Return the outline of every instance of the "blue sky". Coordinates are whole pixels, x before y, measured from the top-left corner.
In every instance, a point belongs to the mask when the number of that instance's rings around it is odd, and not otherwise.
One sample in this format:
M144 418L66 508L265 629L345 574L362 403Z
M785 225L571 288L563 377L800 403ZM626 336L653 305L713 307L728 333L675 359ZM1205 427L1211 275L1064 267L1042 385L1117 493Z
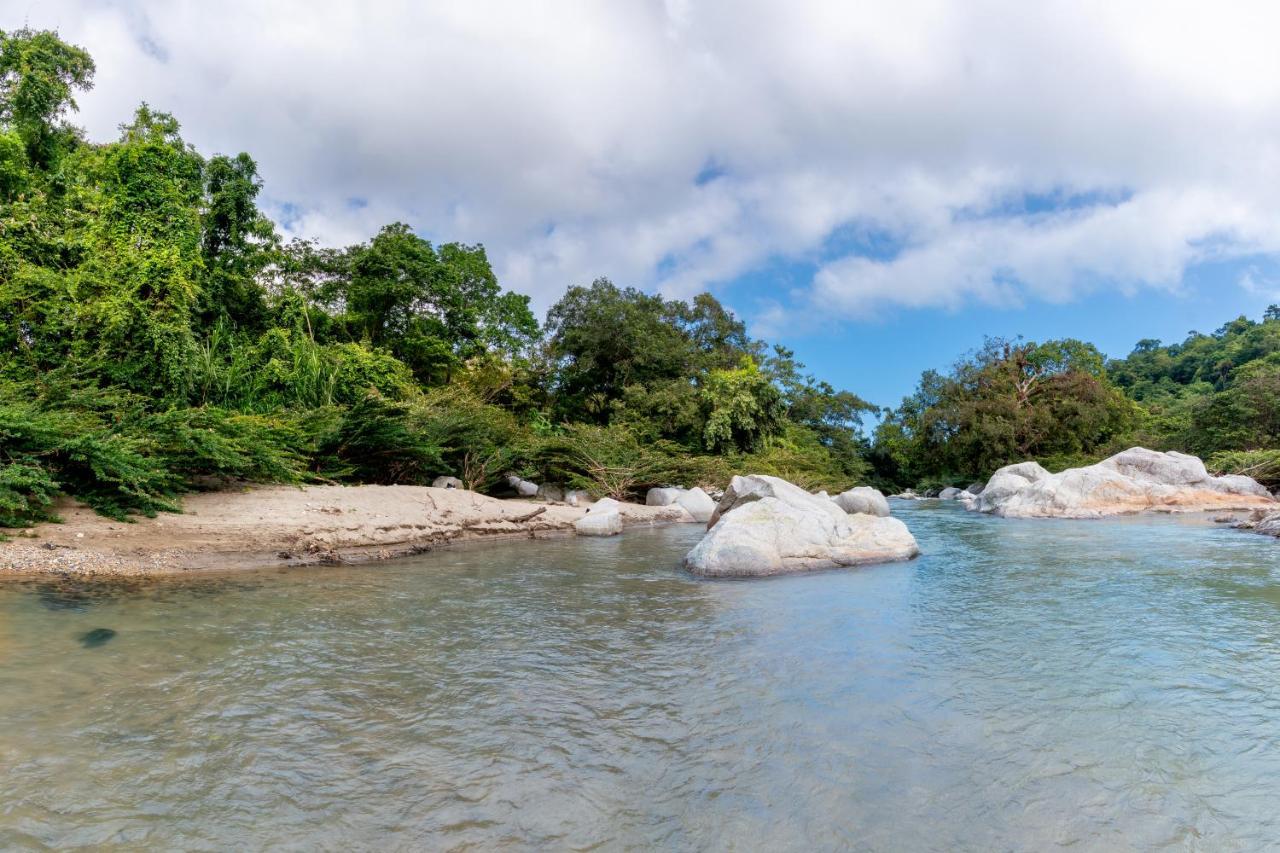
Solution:
M76 118L94 140L112 138L140 100L177 115L187 139L205 153L251 152L265 181L261 203L283 233L339 246L366 239L388 222L404 221L435 241L483 242L504 286L530 295L541 313L569 286L601 277L678 298L709 289L743 316L757 334L789 344L817 375L882 405L895 405L928 367L945 367L988 336L1080 337L1121 356L1140 338L1180 339L1192 328L1208 332L1240 313L1257 317L1280 285L1280 96L1280 7L1267 2L920 0L851 4L838 0L657 0L639 3L487 0L358 4L329 0L190 4L153 0L0 0L0 26L53 27L96 57L99 73Z
M1168 343L1182 341L1191 330L1209 334L1240 314L1258 320L1269 303L1280 303L1280 294L1251 293L1239 285L1240 278L1252 270L1276 268L1259 258L1233 262L1205 264L1191 268L1178 292L1097 293L1063 305L1037 304L1006 308L977 305L954 310L932 308L895 312L890 316L793 336L783 333L776 339L794 349L814 374L839 387L850 389L877 405L895 407L903 396L912 392L923 369L946 369L966 352L981 345L984 335L1011 338L1021 335L1030 340L1073 337L1092 342L1107 356L1124 357L1141 338L1156 338ZM744 282L744 291L754 290L757 285Z

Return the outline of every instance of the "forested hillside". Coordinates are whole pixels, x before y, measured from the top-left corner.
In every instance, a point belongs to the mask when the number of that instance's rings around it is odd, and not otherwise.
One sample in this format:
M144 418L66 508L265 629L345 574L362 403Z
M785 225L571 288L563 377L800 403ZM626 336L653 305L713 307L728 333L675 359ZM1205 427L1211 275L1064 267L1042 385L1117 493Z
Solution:
M73 123L77 94L92 87L93 58L49 32L21 30L0 35L0 527L46 519L57 493L66 492L115 517L173 508L180 493L231 481L425 483L442 474L458 475L472 489L493 489L506 473L565 482L623 498L659 482L722 484L733 470L769 471L815 488L843 488L867 473L860 419L869 404L807 376L788 351L748 338L744 325L708 294L687 302L665 300L603 280L569 290L540 327L525 296L502 290L481 245L427 242L405 223L390 223L366 242L339 249L282 240L256 204L262 183L250 154L206 156L184 141L177 118L143 103L110 143L89 142Z

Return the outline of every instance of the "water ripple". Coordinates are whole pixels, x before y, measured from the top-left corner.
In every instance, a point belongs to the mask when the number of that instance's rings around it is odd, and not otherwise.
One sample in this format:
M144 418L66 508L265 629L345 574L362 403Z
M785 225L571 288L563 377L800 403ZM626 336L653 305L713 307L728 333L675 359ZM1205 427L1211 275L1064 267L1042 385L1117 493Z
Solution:
M369 849L847 849L870 850L1108 849L1247 850L1280 846L1280 648L1280 552L1274 543L1188 519L1128 519L1104 522L1001 521L922 504L899 506L926 555L911 563L756 582L704 582L678 572L678 560L699 534L693 527L631 532L618 539L511 543L440 553L396 564L118 584L69 583L0 585L0 848ZM117 634L88 649L77 638L101 627Z

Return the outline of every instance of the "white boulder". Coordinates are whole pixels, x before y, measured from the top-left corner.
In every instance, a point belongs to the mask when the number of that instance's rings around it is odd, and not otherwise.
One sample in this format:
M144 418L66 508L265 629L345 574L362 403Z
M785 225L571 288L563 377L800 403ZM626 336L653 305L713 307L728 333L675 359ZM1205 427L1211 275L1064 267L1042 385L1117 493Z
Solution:
M887 500L880 491L871 487L863 486L850 489L831 499L848 514L865 514L884 517L889 516L890 512Z
M462 481L455 477L449 476L442 476L434 479L431 486L435 488L456 489L461 489L465 487Z
M677 496L674 503L685 509L694 520L703 523L708 522L718 505L701 487L695 487L690 489L681 491Z
M622 529L622 519L620 511L620 505L616 500L609 498L603 498L592 505L584 516L574 522L575 531L580 535L589 536L610 536L619 534Z
M849 515L833 501L815 496L779 478L763 475L735 476L711 519L707 536L685 557L685 566L693 573L710 577L751 577L908 559L920 553L914 538L901 520L868 514Z
M1145 511L1183 512L1274 507L1275 501L1264 487L1247 476L1210 476L1199 458L1176 452L1164 453L1133 447L1096 464L1051 474L1033 461L1000 468L969 504L971 509L1006 517L1040 517L1093 518Z
M675 487L656 487L648 490L646 497L646 506L667 506L676 503L677 499L683 490Z
M507 476L507 483L516 493L519 497L535 497L538 492L538 485L514 475Z

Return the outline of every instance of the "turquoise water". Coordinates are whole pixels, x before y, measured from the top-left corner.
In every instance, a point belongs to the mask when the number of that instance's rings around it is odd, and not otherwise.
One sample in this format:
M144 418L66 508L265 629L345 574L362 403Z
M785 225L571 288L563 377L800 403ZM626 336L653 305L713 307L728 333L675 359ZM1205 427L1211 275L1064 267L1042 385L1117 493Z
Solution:
M113 585L0 583L0 848L368 849L625 848L788 850L1264 849L1280 843L1280 543L1193 520L1004 521L925 503L895 505L926 553L911 563L758 581L707 582L681 574L676 565L701 532L692 526L628 532L622 538L493 544L367 567L296 570Z

